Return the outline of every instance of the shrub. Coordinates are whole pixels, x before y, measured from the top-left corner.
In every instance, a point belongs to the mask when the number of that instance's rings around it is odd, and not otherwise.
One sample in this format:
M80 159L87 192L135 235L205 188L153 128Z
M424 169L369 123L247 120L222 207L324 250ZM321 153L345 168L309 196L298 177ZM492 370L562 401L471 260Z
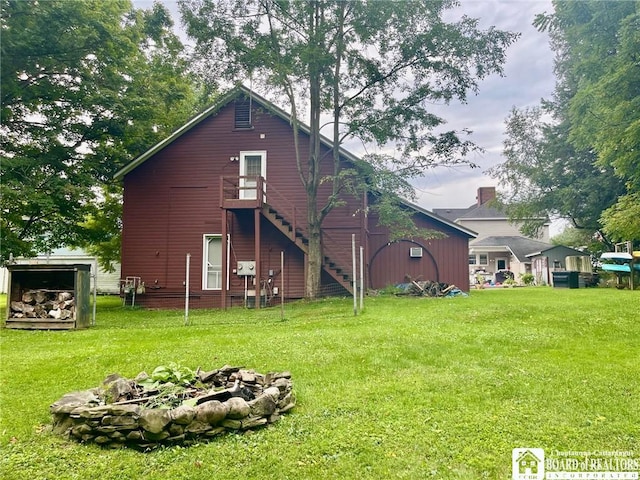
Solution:
M534 275L530 273L526 273L521 275L521 282L525 285L530 286L528 285L533 285L535 279Z

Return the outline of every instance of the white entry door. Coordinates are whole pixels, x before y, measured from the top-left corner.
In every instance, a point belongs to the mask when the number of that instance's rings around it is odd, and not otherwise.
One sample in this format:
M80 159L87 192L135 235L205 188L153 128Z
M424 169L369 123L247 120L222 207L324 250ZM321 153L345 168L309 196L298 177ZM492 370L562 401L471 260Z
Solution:
M257 199L257 194L256 190L258 177L262 177L266 179L266 151L247 151L240 152L239 167L240 184L239 199Z

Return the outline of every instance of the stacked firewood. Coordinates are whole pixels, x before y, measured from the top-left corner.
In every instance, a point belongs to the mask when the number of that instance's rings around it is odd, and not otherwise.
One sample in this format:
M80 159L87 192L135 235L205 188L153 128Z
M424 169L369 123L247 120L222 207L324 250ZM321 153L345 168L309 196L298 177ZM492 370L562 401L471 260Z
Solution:
M22 295L21 301L10 301L10 307L11 313L9 318L53 318L63 320L74 318L75 308L75 303L74 296L72 291L66 291L38 289L25 291Z

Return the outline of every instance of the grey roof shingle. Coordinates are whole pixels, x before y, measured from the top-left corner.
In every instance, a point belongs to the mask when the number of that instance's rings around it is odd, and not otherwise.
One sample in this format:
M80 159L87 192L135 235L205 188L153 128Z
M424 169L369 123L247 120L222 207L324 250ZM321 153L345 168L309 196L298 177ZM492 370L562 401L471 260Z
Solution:
M493 202L488 202L470 209L459 218L472 219L488 218L493 219L507 219L507 215L503 212L489 204Z
M469 209L467 208L443 208L439 209L437 208L432 210L435 214L441 217L449 220L453 222L462 217Z
M507 214L492 206L493 202L487 202L481 205L477 205L475 204L467 208L455 208L433 209L433 212L442 217L454 221L461 219L507 219Z
M478 247L507 247L520 262L531 262L526 256L532 253L543 251L553 246L553 245L543 242L520 236L492 236L479 239L469 246L474 249Z

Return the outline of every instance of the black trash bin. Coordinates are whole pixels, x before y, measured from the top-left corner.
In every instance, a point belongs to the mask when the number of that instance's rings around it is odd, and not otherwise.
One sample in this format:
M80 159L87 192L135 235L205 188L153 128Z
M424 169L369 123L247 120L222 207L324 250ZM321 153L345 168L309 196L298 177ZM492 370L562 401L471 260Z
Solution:
M553 280L553 284L554 288L579 288L579 271L552 271Z

